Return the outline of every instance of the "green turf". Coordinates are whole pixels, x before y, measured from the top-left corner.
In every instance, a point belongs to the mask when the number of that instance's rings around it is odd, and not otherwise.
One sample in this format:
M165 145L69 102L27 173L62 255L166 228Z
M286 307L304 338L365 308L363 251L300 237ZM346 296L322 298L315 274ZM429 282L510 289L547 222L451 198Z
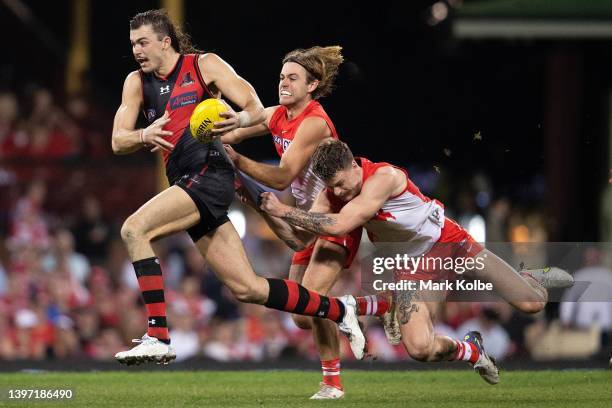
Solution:
M426 408L494 407L612 407L612 371L520 371L502 372L502 382L494 387L486 384L476 374L466 371L346 371L342 374L347 396L344 400L331 402L306 400L317 388L319 374L313 371L280 371L208 372L204 371L144 372L28 373L0 374L1 406L13 407L40 406L90 407L223 407L296 407L326 404L355 407L387 407L396 406ZM6 401L6 389L11 388L72 388L76 394L73 401L34 403L30 401Z

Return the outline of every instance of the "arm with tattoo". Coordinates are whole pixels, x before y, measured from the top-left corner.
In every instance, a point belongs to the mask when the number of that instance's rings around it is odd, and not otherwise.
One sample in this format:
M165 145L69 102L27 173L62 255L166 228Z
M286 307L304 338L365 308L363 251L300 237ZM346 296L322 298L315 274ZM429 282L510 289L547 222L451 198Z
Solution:
M316 236L310 232L292 225L280 218L268 214L260 210L260 213L268 225L279 238L290 248L295 251L299 251L303 250L316 240Z
M265 191L261 196L261 204L260 208L269 215L276 217L300 231L304 232L304 230L311 234L342 237L362 224L343 213L336 214L328 213L331 209L327 206L321 204L324 200L325 194L320 194L311 209L314 212L309 212L281 203L274 194Z
M317 235L333 235L337 233L337 227L338 223L337 216L332 214L314 213L307 212L296 208L292 208L281 218L290 224L296 226L303 228Z

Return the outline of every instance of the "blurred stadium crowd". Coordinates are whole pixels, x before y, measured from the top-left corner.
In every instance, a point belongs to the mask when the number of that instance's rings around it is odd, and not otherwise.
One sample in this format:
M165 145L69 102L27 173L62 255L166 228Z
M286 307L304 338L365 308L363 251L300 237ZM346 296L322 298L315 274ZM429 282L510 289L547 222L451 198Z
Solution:
M107 118L97 115L97 109L92 109L88 99L79 95L69 98L63 107L57 105L52 93L46 88L31 86L24 91L24 95L17 95L8 92L0 94L0 159L26 158L39 160L60 159L67 160L81 157L96 158L102 157L110 153L110 148L103 135L93 129L104 129L108 127L104 122Z
M99 191L76 188L67 192L57 186L65 182L64 173L49 170L20 177L20 164L42 163L43 169L68 161L86 169L92 159L107 159L108 167L98 178L112 178L114 162L110 157L110 135L99 131L110 128L110 116L97 111L85 97L73 97L61 108L47 89L32 88L23 95L0 93L0 305L0 360L83 358L107 361L146 331L146 317L134 272L118 233L126 211L119 210L121 199L136 207L148 198L136 190L110 201L107 190ZM156 242L155 247L163 264L171 335L179 360L202 356L221 361L256 361L289 357L318 358L311 334L296 327L288 314L266 310L262 306L239 304L215 277L184 233ZM489 353L499 359L528 357L538 359L587 358L610 344L609 335L612 330L612 301L610 297L610 303L561 303L557 312L533 316L519 315L504 303L449 303L439 312L438 330L457 338L468 330L481 330ZM489 241L544 242L547 237L542 211L526 209L505 198L491 200L492 194L483 189L456 196L446 207L462 224ZM286 277L292 254L271 232L256 213L247 208L235 207L246 219L245 247L256 272L264 276ZM389 346L378 320L368 319L369 350L381 360L393 361L408 358L402 347ZM594 250L587 254L583 269L576 272L612 291L612 271L602 265L601 254ZM360 293L360 269L358 263L344 273L333 294ZM49 203L49 195L64 195L61 209ZM352 359L348 344L342 339L343 359ZM156 166L150 160L142 171L153 174ZM415 174L426 185L427 174ZM480 184L487 184L486 178L480 176Z

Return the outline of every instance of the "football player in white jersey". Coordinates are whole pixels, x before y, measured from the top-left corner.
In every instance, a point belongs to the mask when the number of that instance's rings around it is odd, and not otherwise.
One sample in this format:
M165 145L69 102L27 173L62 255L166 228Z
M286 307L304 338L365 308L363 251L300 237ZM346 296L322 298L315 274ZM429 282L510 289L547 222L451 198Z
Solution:
M461 226L444 216L442 204L423 195L408 177L407 171L386 163L373 163L366 159L355 158L346 144L338 140L321 142L313 156L313 170L327 185L308 212L283 204L271 193L262 194L261 209L291 226L297 240L308 241L314 235L340 236L360 226L367 230L375 245L387 242L401 243L413 259L450 255L454 259L471 257L473 269L464 273L466 277L490 283L493 290L521 312L535 313L543 309L548 299L548 288L567 287L573 285L573 277L557 267L518 272L496 255L480 246ZM463 339L454 339L434 332L433 320L441 302L445 301L446 291L433 291L418 282L395 292L397 304L396 313L401 325L402 341L411 358L425 362L461 360L466 361L491 385L499 382L499 372L494 360L485 353L480 332L468 332ZM440 270L421 268L400 271L400 277L417 281L439 282L445 276ZM478 261L483 267L475 267Z
M311 157L321 140L338 137L335 126L318 100L330 94L339 66L343 60L340 46L316 47L294 50L284 57L278 85L279 105L266 108L266 120L262 124L248 128L237 129L222 136L221 141L227 144L236 144L245 139L271 133L277 151L281 158L278 166L256 162L226 146L227 154L238 170L270 188L281 190L290 187L297 207L308 210L325 185L312 171ZM343 269L349 267L358 250L361 237L361 227L357 228L340 237L323 237L311 245L304 245L290 235L286 237L284 225L262 213L271 228L291 248L295 251L289 272L290 279L296 280L309 289L324 293L329 293ZM337 399L345 396L340 373L340 346L333 323L325 320L294 315L294 321L301 329L311 329L319 352L323 376L319 390L310 399ZM382 317L387 335L399 339L399 328L388 311L393 309L386 297L375 298L371 297L356 297L357 311ZM243 187L248 188L248 180L242 178ZM257 209L255 203L244 201Z

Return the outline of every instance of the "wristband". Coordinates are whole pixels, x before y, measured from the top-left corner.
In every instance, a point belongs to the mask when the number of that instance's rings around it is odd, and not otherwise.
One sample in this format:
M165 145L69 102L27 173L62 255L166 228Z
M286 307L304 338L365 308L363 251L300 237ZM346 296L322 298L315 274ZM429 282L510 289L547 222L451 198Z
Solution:
M144 141L144 129L141 128L140 131L139 135L141 144L146 147L147 145Z
M249 112L242 110L244 111L239 112L238 117L239 127L242 128L247 127L249 126L251 122L251 118Z

